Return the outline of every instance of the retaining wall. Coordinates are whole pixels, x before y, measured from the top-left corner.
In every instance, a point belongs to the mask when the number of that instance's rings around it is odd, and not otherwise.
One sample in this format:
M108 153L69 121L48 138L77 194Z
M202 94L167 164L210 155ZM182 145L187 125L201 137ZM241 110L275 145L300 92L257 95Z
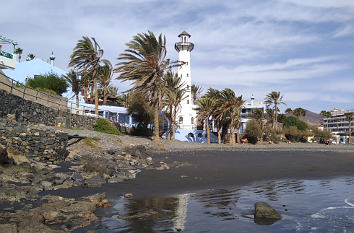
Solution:
M44 124L50 126L60 126L68 128L73 127L88 129L92 129L96 121L95 117L73 114L68 112L67 103L67 98L55 95L45 93L21 86L15 82L9 79L2 73L0 71L0 117L6 118L8 114L14 114L17 122L24 122L38 124Z
M4 118L0 118L0 144L9 150L10 149L13 151L26 155L27 158L32 159L39 161L47 160L54 161L60 161L64 160L68 153L66 149L68 140L68 136L67 134L48 126L40 125L34 125L15 121Z

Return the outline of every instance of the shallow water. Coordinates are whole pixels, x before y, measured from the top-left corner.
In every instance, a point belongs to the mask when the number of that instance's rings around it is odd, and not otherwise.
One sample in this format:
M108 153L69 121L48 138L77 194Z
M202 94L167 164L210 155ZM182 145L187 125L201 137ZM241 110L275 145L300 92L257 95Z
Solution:
M103 217L88 229L94 229L98 232L215 232L354 232L354 177L342 177L333 179L313 180L299 180L295 179L283 180L275 180L254 183L250 185L224 189L207 190L194 193L188 193L167 197L147 197L140 199L129 199L121 197L114 201L112 208L102 209L97 213ZM253 216L253 208L256 201L264 201L272 206L282 215L283 219L274 223L255 223ZM137 214L141 217L126 219L127 216L133 216Z

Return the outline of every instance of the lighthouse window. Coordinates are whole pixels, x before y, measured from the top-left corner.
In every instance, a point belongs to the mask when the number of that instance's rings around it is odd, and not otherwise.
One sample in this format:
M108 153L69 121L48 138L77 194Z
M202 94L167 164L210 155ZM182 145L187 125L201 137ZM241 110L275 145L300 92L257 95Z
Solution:
M183 117L179 117L179 124L183 124Z
M189 77L189 74L187 72L186 76Z
M189 100L187 100L187 104L189 104Z
M191 117L191 124L194 124L194 119L195 118Z

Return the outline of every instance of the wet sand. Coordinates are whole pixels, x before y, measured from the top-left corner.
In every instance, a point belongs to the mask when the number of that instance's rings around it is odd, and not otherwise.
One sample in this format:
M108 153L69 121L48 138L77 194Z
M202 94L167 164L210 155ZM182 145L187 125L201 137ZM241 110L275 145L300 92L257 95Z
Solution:
M233 187L259 181L277 179L297 178L304 179L315 179L345 176L354 176L354 153L350 152L343 152L343 153L323 151L316 151L312 152L308 151L198 151L192 152L159 153L153 156L154 159L161 159L167 162L172 167L167 170L145 170L138 174L135 180L129 180L116 184L107 184L98 189L93 189L73 188L69 190L58 190L53 193L64 196L81 195L86 195L100 191L106 192L108 198L116 198L124 193L133 193L135 197L158 196L165 196L214 188L222 188Z

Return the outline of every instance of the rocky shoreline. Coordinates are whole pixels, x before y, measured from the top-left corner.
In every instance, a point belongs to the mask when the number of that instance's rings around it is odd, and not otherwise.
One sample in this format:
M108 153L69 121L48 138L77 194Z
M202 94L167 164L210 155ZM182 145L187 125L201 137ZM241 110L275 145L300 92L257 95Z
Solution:
M34 157L16 164L12 161L2 161L0 173L0 226L1 232L70 232L88 225L97 219L94 213L97 208L110 206L103 193L97 194L85 197L65 198L60 196L46 195L48 192L68 189L72 187L78 187L86 189L98 188L105 184L117 183L135 178L138 173L145 169L156 170L167 170L171 167L179 167L184 166L182 162L174 161L170 159L167 163L160 154L184 154L179 152L202 151L320 151L353 152L354 146L334 145L329 146L316 144L243 145L231 146L214 144L210 145L163 140L161 145L157 146L151 139L138 137L109 135L88 130L79 130L59 129L64 133L78 136L68 140L68 154L64 160L41 160Z
M89 131L91 137L83 139L71 139L68 143L66 160L56 159L44 160L22 154L9 154L7 148L1 147L0 194L0 228L2 232L70 232L86 226L97 219L94 212L97 207L105 207L110 206L103 193L74 199L50 195L42 196L45 192L68 189L72 187L91 188L98 188L107 183L116 183L135 178L137 173L144 169L156 169L161 170L169 168L167 164L155 160L150 156L153 148L148 145L125 144L119 137ZM61 131L68 133L65 129Z

